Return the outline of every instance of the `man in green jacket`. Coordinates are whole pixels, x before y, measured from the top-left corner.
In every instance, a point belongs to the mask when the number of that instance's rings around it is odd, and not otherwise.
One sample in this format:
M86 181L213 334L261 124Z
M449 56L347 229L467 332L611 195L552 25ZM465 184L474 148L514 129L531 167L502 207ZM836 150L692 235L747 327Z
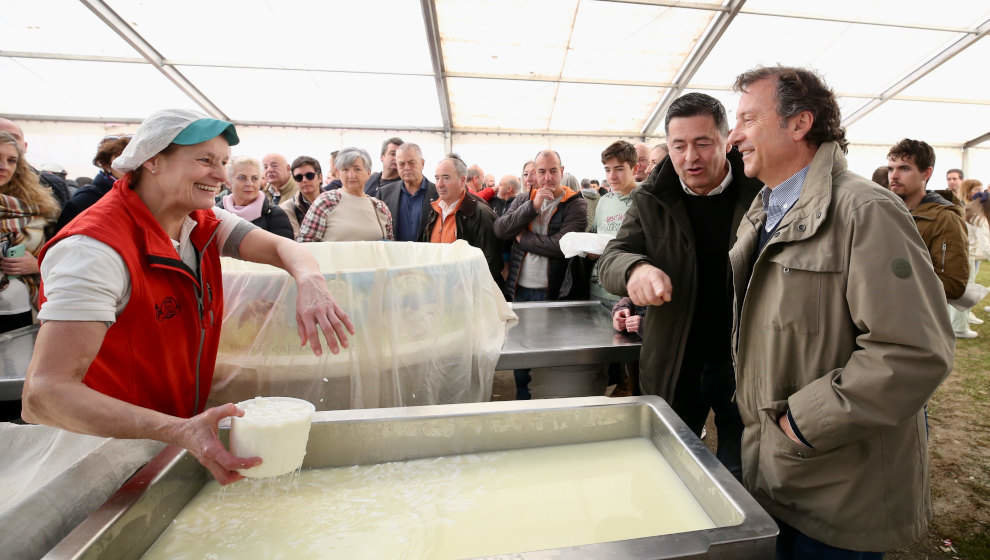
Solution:
M744 423L742 457L744 485L780 525L776 558L873 559L926 535L930 510L926 430L922 407L951 369L953 346L944 296L922 240L906 207L893 193L847 170L844 154L847 145L835 96L817 75L801 68L761 67L738 76L734 89L741 92L736 125L728 140L742 152L746 175L759 178L766 186L741 222L730 256L734 286L733 353L737 376L736 400Z
M643 341L640 359L640 383L643 394L656 394L667 400L675 411L696 434L700 435L710 411L714 409L718 440L717 454L721 462L737 477L741 476L740 447L742 424L733 399L734 379L730 358L731 300L728 255L738 224L762 184L745 176L740 155L727 144L728 124L724 107L718 100L701 93L689 93L675 100L667 113L665 125L670 154L641 187L631 192L631 204L614 241L609 242L599 262L599 277L604 288L613 294L628 295L636 305L649 306L641 330Z
M599 198L588 231L608 235L615 237L632 202L632 193L638 186L634 178L635 169L637 165L637 152L632 144L623 140L619 140L609 145L600 155L607 179L612 190ZM610 309L619 301L619 297L607 291L601 286L598 269L594 267L591 274L590 293L592 298L597 300ZM597 255L589 255L593 260L599 258Z

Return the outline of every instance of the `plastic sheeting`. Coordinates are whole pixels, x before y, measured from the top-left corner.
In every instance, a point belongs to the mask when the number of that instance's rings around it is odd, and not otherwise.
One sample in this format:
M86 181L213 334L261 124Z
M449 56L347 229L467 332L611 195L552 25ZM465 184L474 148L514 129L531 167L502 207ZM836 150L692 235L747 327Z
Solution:
M295 319L296 285L290 276L279 268L231 259L223 259L225 312L210 404L236 402L257 396L289 396L306 399L322 410L422 405L490 401L494 370L508 328L517 320L491 276L482 251L460 240L452 244L376 242L311 243L303 245L317 257L333 297L350 317L356 330L349 347L336 355L327 352L317 358L308 346L300 346Z
M147 440L124 440L82 435L46 426L0 423L0 489L0 550L4 559L35 559L45 554L90 514L106 502L130 476L163 448L164 444Z

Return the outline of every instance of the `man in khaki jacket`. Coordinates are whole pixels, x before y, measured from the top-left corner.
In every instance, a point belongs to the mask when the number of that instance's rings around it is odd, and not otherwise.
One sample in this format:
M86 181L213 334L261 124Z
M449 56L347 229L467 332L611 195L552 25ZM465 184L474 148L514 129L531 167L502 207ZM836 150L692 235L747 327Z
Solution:
M925 190L932 173L935 160L934 150L926 142L904 138L888 151L888 174L890 190L901 198L911 213L924 243L927 247L936 273L942 283L946 299L953 300L962 297L965 291L969 275L968 234L962 206L951 191L942 193ZM948 307L954 334L957 338L974 338L978 334L969 329L968 315Z
M904 546L926 534L930 508L926 430L922 407L950 370L953 351L948 317L939 283L910 214L896 195L846 170L844 133L834 95L816 75L804 69L772 67L755 69L738 77L735 88L742 93L737 111L737 124L728 140L742 152L745 173L766 185L740 224L730 256L735 294L732 342L737 375L737 401L744 424L742 455L744 485L781 525L776 558L882 558L882 551Z

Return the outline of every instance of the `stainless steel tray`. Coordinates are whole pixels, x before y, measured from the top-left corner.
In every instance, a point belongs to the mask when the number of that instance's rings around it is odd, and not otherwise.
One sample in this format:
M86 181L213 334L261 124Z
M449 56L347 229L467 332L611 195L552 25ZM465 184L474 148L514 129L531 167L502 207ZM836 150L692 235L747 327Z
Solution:
M39 325L31 325L0 334L0 401L15 401L20 400L27 369L32 355L35 340L39 329Z
M639 436L651 439L715 524L713 529L501 556L522 559L612 558L645 559L688 558L758 559L773 558L777 525L659 397L585 398L480 403L399 408L316 412L303 468L334 467L493 451L611 440ZM170 447L163 451L119 490L108 502L76 528L45 557L52 559L138 559L208 480L209 474L189 453Z

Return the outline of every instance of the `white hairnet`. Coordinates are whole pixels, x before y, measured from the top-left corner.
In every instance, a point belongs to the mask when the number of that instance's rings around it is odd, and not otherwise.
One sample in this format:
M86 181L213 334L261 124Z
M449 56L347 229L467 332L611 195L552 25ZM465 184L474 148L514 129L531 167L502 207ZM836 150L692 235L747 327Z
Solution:
M112 163L112 168L125 173L135 170L148 160L166 148L188 127L195 122L203 120L211 121L217 125L211 128L217 130L216 136L226 127L233 127L229 122L214 120L204 114L195 111L180 109L166 109L154 113L144 120L122 153ZM236 133L232 136L236 140ZM210 138L203 138L204 141Z

